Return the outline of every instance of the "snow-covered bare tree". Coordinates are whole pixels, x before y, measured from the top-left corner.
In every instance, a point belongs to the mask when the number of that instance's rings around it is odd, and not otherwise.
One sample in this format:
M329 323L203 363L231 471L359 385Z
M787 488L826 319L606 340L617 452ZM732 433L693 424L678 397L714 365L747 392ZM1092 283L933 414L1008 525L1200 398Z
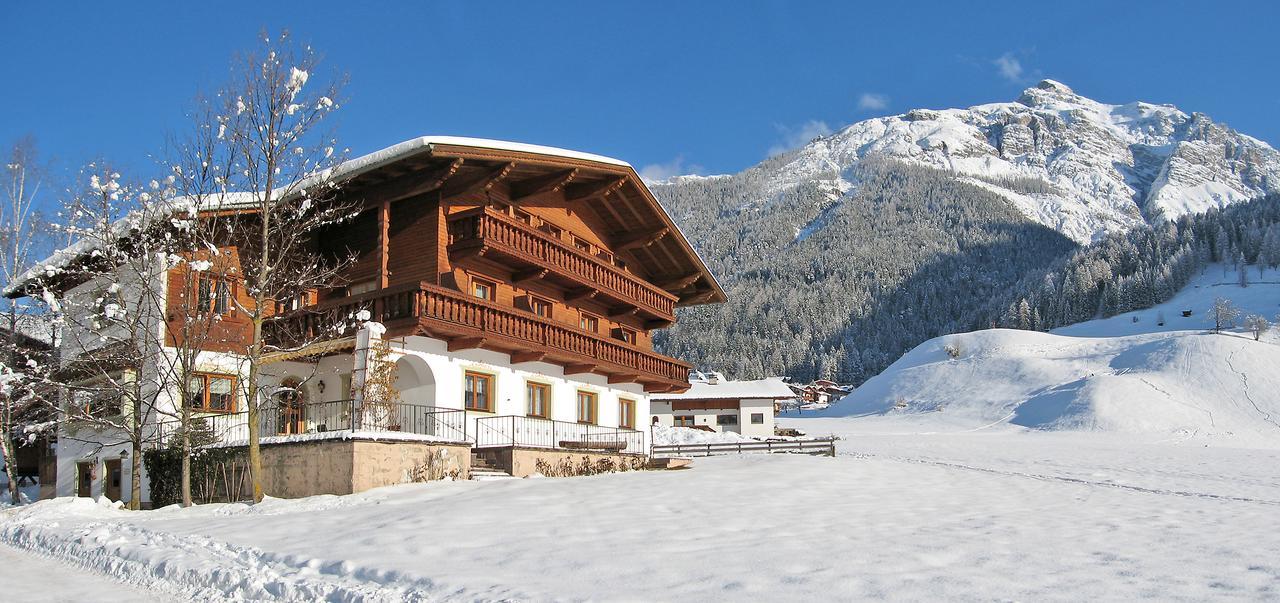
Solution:
M1255 314L1250 314L1244 320L1244 325L1253 335L1255 341L1260 340L1261 336L1269 330L1272 326L1269 320L1262 316Z
M165 359L166 276L181 251L174 229L170 185L156 181L147 186L131 184L109 165L100 162L87 165L65 202L64 223L57 226L75 240L74 253L64 254L37 276L36 285L62 325L64 358L57 377L65 392L60 408L64 423L60 438L88 443L100 449L121 444L129 445L131 468L130 508L141 508L142 451L157 439L156 420L174 415L169 397L181 384ZM88 437L78 436L82 430L91 430Z
M249 425L248 457L255 501L262 499L259 441L259 407L267 393L261 389L263 356L272 351L262 328L270 316L292 306L309 292L335 285L344 263L326 260L314 253L316 233L323 227L351 218L352 206L334 200L337 184L330 169L341 163L336 141L322 130L326 118L337 108L343 77L318 81L319 56L308 46L296 43L286 31L276 38L263 34L256 48L234 59L230 82L210 101L214 109L203 113L209 121L197 125L209 128L217 142L203 161L229 166L225 190L234 191L214 200L211 210L236 212L242 219L231 220L230 239L238 245L239 267L248 301L240 306L252 326L251 342L244 354L247 376L243 381Z
M24 420L41 419L47 389L41 386L49 367L48 360L37 355L25 344L21 328L39 322L45 331L47 316L31 314L29 305L19 299L4 299L5 334L1 345L5 346L0 357L0 443L10 496L14 504L20 503L16 472L17 468L15 432L30 425L22 425ZM26 138L14 144L3 165L0 198L0 271L5 283L11 283L30 266L44 234L40 216L36 209L37 197L44 185L45 171L38 161L34 139ZM34 434L31 429L23 429L25 435ZM52 337L52 327L47 331Z
M1240 312L1236 307L1231 300L1223 297L1216 297L1210 310L1210 319L1214 322L1213 332L1220 333L1222 329L1234 326L1236 318L1239 316Z

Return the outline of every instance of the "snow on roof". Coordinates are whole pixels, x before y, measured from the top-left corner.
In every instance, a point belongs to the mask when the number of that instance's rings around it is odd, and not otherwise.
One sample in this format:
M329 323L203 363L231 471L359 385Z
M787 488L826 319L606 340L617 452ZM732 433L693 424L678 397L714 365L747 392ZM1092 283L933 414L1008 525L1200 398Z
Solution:
M504 150L597 162L631 168L630 164L610 157L547 146L489 139L452 136L420 136L348 161L275 189L278 194L304 190L314 183L329 180L345 180L389 164L437 145L449 145ZM82 239L69 246L55 251L51 256L35 264L4 287L0 294L10 296L17 294L21 287L43 274L53 274L65 268L74 259L94 250L94 241ZM248 192L229 192L209 196L201 209L231 210L253 206L258 200L258 196ZM138 226L138 215L130 213L113 224L113 229L122 234L132 227ZM173 208L187 208L192 204L188 198L178 197L169 202Z
M715 383L705 382L694 382L686 392L675 394L652 394L650 400L692 400L715 399L775 399L792 398L796 395L781 378L772 377L767 379L742 381L724 380Z

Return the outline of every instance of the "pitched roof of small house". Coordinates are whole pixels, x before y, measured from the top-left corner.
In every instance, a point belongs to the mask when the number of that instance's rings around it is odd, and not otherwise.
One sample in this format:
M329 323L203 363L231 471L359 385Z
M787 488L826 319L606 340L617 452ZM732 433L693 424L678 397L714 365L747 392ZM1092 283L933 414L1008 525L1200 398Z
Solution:
M650 399L655 401L674 400L750 399L792 399L796 395L781 378L772 377L767 379L738 381L730 380L692 382L688 391L676 394L651 394Z

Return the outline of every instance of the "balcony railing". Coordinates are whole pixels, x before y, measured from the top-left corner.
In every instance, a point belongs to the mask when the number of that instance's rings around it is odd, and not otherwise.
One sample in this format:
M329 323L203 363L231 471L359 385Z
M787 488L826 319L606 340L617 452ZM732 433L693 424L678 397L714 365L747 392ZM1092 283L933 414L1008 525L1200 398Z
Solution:
M343 400L297 404L266 404L259 411L259 436L265 437L313 434L347 430L358 432L406 433L426 436L445 441L462 442L469 441L465 411L398 402L364 401ZM192 442L198 445L215 444L243 444L249 440L249 424L247 410L233 413L197 414L192 417ZM177 445L181 430L180 420L167 418L155 423L153 441L158 445Z
M508 351L531 351L546 352L549 362L575 363L593 366L606 373L635 375L638 381L658 381L668 385L687 385L689 366L678 360L528 313L423 282L407 286L399 286L342 299L273 319L270 331L273 342L285 346L352 333L350 329L343 331L340 327L353 325L361 310L368 311L370 319L392 326L411 318L432 336L450 338L472 337L485 339L490 347L499 347Z
M553 449L572 451L644 454L644 433L635 430L512 415L480 418L475 421L475 448L510 447L523 447Z
M554 236L490 208L484 207L448 215L448 228L450 249L479 246L498 250L509 256L526 260L531 264L568 276L582 286L597 288L602 293L622 303L629 304L661 319L672 320L677 297L631 274L558 239Z

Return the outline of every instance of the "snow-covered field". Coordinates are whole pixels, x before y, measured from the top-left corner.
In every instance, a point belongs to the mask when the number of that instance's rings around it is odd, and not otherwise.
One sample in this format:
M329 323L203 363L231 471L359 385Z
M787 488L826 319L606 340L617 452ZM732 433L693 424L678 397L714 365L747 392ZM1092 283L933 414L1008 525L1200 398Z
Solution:
M0 539L149 588L179 589L171 598L318 600L688 600L1011 599L1202 600L1208 598L1272 599L1280 597L1280 483L1280 452L1159 443L1111 434L1034 432L1003 426L980 432L944 433L911 419L865 425L850 419L788 420L812 433L835 432L847 435L836 458L781 455L698 459L693 470L618 474L586 478L536 479L398 486L352 496L269 502L260 506L222 505L131 513L81 500L48 501L5 513Z

